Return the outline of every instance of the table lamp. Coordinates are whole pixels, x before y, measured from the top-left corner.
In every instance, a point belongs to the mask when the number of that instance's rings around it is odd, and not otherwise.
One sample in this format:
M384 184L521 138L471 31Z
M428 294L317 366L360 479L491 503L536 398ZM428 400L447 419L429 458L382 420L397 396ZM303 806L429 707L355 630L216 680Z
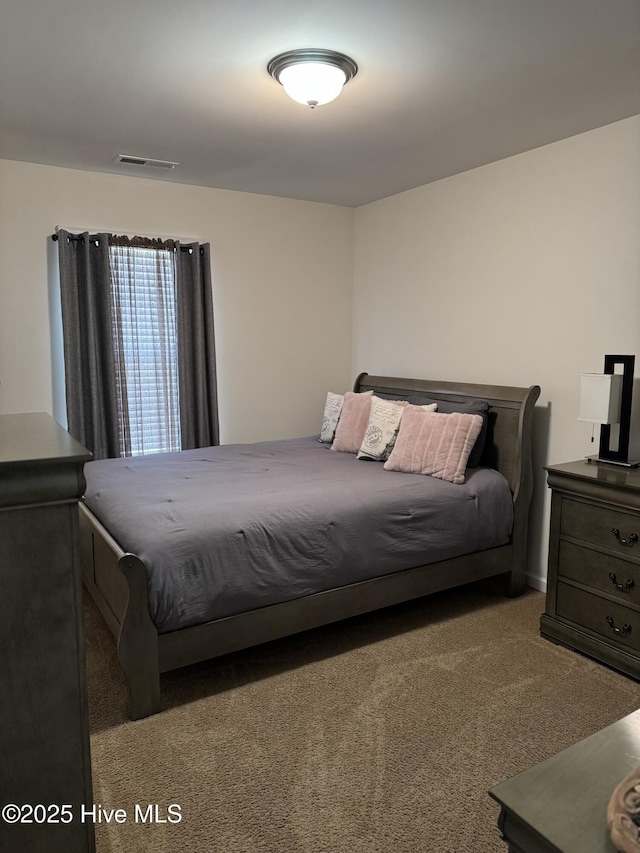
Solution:
M629 460L629 446L630 442L634 368L635 356L605 355L604 374L581 374L580 399L578 420L599 424L601 428L600 435L599 454L595 456L587 457L590 462L601 462L634 468L639 466L640 462ZM613 425L619 425L617 448L611 448ZM615 365L622 365L623 373L615 373Z

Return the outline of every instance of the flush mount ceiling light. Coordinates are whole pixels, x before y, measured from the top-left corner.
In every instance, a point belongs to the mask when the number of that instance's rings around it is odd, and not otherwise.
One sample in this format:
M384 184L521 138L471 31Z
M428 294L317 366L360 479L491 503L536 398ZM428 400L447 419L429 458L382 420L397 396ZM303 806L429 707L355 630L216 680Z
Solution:
M295 101L307 105L312 109L319 105L329 103L339 95L344 85L356 75L358 67L355 61L342 53L323 49L299 49L279 54L268 63L267 70L284 88L288 95Z

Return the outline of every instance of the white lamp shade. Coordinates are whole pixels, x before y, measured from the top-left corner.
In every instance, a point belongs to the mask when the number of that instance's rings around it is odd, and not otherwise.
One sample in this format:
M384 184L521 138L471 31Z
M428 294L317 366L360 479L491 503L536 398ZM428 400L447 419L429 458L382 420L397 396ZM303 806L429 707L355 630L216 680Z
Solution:
M346 81L346 75L344 71L336 66L317 62L302 62L285 67L279 74L279 80L287 93L293 100L306 105L313 106L325 104L335 99L340 93Z
M620 422L620 409L623 377L619 374L596 374L590 373L580 375L580 400L578 420L601 424L615 424Z

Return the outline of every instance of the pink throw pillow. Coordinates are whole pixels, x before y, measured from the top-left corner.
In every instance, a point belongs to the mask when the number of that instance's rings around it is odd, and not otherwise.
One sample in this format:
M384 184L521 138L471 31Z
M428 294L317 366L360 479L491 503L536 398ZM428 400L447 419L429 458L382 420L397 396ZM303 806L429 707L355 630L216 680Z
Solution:
M356 454L359 450L367 428L371 407L371 402L373 395L373 390L364 393L346 392L344 396L344 401L331 450Z
M456 484L464 483L468 458L482 427L482 416L474 414L426 412L418 407L411 405L404 410L395 445L388 460L383 464L386 470L423 474L446 480Z

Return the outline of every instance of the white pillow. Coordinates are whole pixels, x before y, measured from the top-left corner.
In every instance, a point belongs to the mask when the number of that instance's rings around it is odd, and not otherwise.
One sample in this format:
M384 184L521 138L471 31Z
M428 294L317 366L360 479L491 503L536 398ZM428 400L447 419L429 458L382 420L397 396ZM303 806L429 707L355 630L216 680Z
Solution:
M388 459L395 442L404 409L408 405L407 401L391 401L373 396L370 414L365 434L356 458L377 461L384 461ZM436 411L438 403L435 403L419 407L427 411Z
M328 392L325 405L320 436L319 441L325 443L333 443L335 432L342 409L344 401L344 395Z

